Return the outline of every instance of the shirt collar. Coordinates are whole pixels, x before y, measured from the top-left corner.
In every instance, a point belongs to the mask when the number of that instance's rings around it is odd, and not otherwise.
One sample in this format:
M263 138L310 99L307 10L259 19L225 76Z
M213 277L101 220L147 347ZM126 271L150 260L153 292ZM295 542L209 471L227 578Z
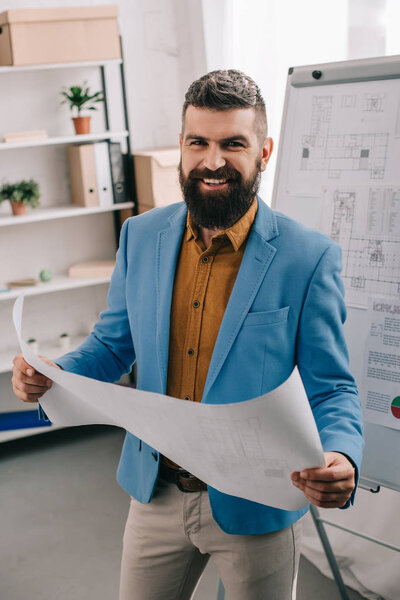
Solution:
M242 245L247 238L254 221L258 207L257 199L255 198L246 213L234 224L223 232L215 236L215 238L227 237L230 241L235 252L239 250ZM199 237L199 231L197 225L195 224L189 211L188 211L186 228L187 226L186 237L186 241L193 239L196 241Z

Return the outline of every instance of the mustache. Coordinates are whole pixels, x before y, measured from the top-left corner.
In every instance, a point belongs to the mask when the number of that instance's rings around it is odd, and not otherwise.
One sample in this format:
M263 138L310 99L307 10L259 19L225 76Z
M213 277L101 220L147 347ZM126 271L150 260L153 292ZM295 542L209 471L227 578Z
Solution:
M207 169L194 169L190 172L188 176L188 180L209 179L223 179L237 181L241 181L241 174L237 170L233 168L228 166L224 166L214 171Z

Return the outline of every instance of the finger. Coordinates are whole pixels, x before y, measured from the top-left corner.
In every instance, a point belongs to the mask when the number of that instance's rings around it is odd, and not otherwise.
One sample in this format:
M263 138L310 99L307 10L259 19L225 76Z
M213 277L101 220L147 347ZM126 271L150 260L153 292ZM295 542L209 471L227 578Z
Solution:
M40 397L43 396L43 393L30 393L24 390L21 390L19 386L17 385L18 386L14 386L14 392L16 396L20 399L25 402L37 402Z
M34 384L29 381L25 382L20 379L13 377L11 381L12 381L13 385L18 387L18 389L24 392L31 393L39 393L43 394L51 387L51 383L44 385L38 385Z
M325 492L318 491L311 489L306 485L299 484L295 486L302 491L305 496L309 501L317 506L327 508L340 507L344 506L350 497L351 492L343 492L339 493Z
M15 377L16 377L22 381L35 384L36 385L48 385L49 381L51 384L51 379L35 371L22 357L22 361L16 356L13 363L12 371Z
M14 357L13 364L18 370L27 375L30 376L34 374L34 368L26 362L22 355L23 354L19 354Z
M297 483L303 486L307 486L310 490L314 490L318 492L337 493L345 493L353 490L355 485L353 476L346 479L332 482L328 482L308 481L300 478Z
M312 469L305 469L301 471L299 475L302 479L316 481L324 481L326 482L343 480L348 478L351 473L354 473L354 469L345 465L340 465L336 466L324 467Z
M11 380L13 384L18 383L21 388L23 385L32 386L39 389L37 391L41 390L44 392L52 386L52 381L49 379L40 375L29 377L25 375L15 368L13 368L13 375Z
M19 378L21 382L41 387L46 388L51 386L52 380L45 376L40 374L36 374L30 377L24 374L21 374Z

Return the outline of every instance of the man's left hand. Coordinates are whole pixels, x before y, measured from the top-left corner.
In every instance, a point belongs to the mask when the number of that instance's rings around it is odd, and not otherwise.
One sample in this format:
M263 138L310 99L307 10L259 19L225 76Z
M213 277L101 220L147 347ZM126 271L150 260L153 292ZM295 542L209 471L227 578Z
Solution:
M293 485L300 489L308 500L313 504L319 507L326 508L336 508L344 506L350 497L355 487L355 470L352 464L347 457L340 453L336 452L324 452L325 456L326 466L312 469L305 469L300 472L296 472L292 473L291 477Z

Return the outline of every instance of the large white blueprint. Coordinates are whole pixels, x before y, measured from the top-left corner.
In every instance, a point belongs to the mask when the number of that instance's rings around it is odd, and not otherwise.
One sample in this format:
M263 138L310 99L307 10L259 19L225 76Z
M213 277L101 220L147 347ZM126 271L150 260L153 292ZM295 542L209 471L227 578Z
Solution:
M66 426L89 424L109 424L124 428L211 486L222 492L286 510L296 510L307 506L308 502L302 493L291 484L290 475L292 471L326 465L317 428L297 368L282 385L264 396L244 402L216 405L189 402L155 393L146 392L99 381L57 369L46 364L22 341L22 321L23 297L19 296L14 305L13 319L22 352L27 362L54 382L52 387L41 400L41 405L49 418L54 424Z

